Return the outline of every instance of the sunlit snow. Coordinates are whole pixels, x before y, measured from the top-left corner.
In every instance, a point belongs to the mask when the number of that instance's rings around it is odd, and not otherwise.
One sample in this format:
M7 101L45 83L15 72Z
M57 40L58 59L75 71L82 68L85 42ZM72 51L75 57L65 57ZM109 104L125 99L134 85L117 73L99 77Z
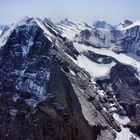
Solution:
M5 30L1 36L0 37L0 47L4 46L7 41L8 38L11 34L15 27L15 24L13 24L8 28L10 29Z
M0 32L0 36L2 32L2 31L1 29Z
M140 138L132 133L130 132L129 128L122 126L130 122L130 119L126 116L121 116L115 113L114 112L113 116L116 121L119 122L120 126L121 124L121 132L117 133L117 135L116 140L130 140L130 138L136 138L136 140L140 140Z
M112 51L107 49L102 49L104 48L100 49L89 46L83 45L84 44L74 43L74 45L78 52L91 51L97 53L97 54L106 55L114 58L120 62L124 64L126 64L132 66L137 69L138 72L140 72L140 62L133 58L125 54L119 53L121 54L118 54Z
M78 59L77 63L80 67L85 68L85 70L89 72L92 78L92 81L96 81L97 78L102 78L100 79L105 78L109 78L110 69L117 63L113 62L109 64L98 64L94 62L93 62L86 57L87 56L81 55L76 59Z
M118 29L122 31L125 30L130 29L136 26L140 26L140 19L138 20L137 20L132 24L124 28Z
M126 116L121 116L115 113L114 112L113 116L115 120L119 122L119 123L124 125L130 122L130 119Z

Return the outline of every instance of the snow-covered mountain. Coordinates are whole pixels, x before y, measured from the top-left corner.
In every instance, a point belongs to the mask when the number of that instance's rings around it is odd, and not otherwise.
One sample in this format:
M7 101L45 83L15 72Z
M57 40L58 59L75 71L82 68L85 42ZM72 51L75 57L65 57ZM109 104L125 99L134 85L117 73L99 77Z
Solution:
M102 48L108 48L113 50L119 53L119 52L132 53L133 51L133 54L139 55L140 45L140 40L139 36L140 32L139 33L140 24L139 20L138 20L133 23L130 21L126 20L123 24L120 25L115 28L104 28L93 26L96 27L91 30L82 30L75 38L76 41L91 45L95 47Z
M119 24L116 28L118 30L123 30L121 29L125 28L130 25L134 23L133 22L129 20L125 20L125 21Z
M5 25L0 25L0 36L2 34L3 30L4 30L9 26Z
M46 18L45 19L24 17L24 18L3 30L3 32L0 37L0 117L0 139L5 140L23 140L27 139L36 140L96 140L140 140L140 65L139 42L140 38L139 33L139 21L132 23L126 20L122 26L115 28L108 23L99 21L90 26L86 23L75 23L66 19L59 22L55 22L50 19Z
M107 22L103 21L96 20L93 24L94 27L104 29L109 29L110 30L114 28L109 24Z

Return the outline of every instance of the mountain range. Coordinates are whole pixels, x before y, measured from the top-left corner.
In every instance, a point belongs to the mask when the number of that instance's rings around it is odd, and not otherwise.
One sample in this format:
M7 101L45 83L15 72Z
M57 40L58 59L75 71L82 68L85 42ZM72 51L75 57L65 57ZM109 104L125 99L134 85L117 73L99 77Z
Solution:
M134 22L126 20L115 27L104 21L97 21L90 25L86 23L75 23L66 19L56 22L48 18L42 19L35 17L24 17L19 21L8 26L0 26L0 139L3 140L125 140L140 140L140 53L140 19Z

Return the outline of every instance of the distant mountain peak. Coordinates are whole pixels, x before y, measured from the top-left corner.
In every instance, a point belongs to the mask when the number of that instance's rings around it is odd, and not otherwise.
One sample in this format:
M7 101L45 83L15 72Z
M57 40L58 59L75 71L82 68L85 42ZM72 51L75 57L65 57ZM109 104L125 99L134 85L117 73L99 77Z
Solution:
M30 24L35 24L36 22L36 18L34 17L29 17L25 16L19 20L16 24L16 26L28 25L26 24L30 25L28 24L32 25Z
M123 22L119 24L116 28L118 30L120 30L132 24L133 24L133 22L129 20L124 20Z
M93 24L94 27L104 29L112 29L113 28L110 24L105 21L102 21L96 20Z
M65 19L60 21L60 25L61 24L69 26L76 25L75 23L69 20L67 19L69 18L65 18Z
M133 22L132 22L128 20L125 21L126 26L122 26L122 25L117 27L118 30L127 30L132 28L136 26L140 26L140 19L137 20ZM127 23L127 24L126 25L126 23Z
M54 25L53 21L54 22L51 18L44 18L44 22L52 25L53 23Z
M133 24L133 22L129 20L124 20L124 24L129 25Z

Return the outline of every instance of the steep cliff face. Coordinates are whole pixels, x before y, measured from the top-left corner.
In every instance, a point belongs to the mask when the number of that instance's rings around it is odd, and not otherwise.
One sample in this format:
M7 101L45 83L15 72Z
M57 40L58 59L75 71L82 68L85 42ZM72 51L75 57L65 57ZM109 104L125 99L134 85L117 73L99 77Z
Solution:
M65 19L59 23L54 23L48 19L42 20L38 18L30 18L26 17L17 23L6 29L0 37L0 92L0 139L5 140L23 140L27 139L36 140L111 140L120 139L126 129L128 133L128 137L138 138L133 133L139 135L139 96L140 91L139 74L139 62L138 62L126 55L121 54L117 54L111 51L95 48L87 42L77 41L73 40L76 34L81 33L84 37L86 41L92 36L93 28L86 24L76 24ZM119 116L129 117L125 123L116 118L117 114ZM131 63L135 61L136 67ZM132 131L131 133L128 128Z
M128 52L132 52L137 54L137 53L140 49L140 38L139 40L140 32L140 26L135 26L131 28L127 28L126 26L126 29L122 30L122 36L119 41L120 41L120 45L121 45L124 51Z
M107 119L110 115L102 109L94 86L90 81L90 76L86 71L82 69L71 60L71 58L76 60L79 53L73 46L71 42L59 35L58 30L52 30L49 25L37 18L24 18L14 26L14 27L9 33L5 42L0 51L0 63L1 67L0 74L0 111L0 139L4 140L8 139L15 140L22 140L26 139L39 140L58 140L56 139L65 140L85 140L102 139L105 137L109 140L115 139L115 131L113 130L117 125L113 119Z

